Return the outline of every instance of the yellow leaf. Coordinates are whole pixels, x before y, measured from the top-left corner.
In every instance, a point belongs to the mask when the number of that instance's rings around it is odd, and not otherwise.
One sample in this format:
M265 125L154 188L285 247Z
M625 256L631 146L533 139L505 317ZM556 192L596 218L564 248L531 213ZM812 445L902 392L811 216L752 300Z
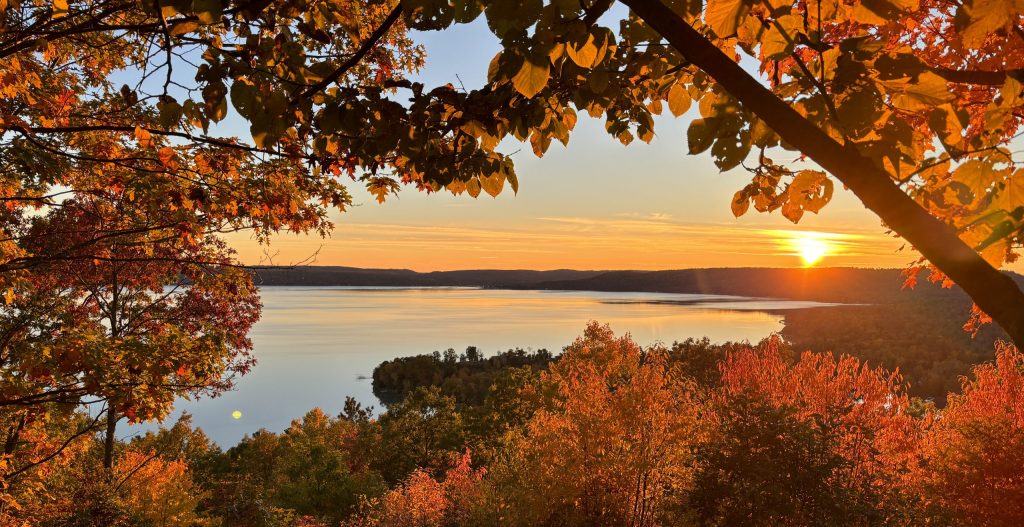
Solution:
M996 268L999 268L1005 260L1006 252L1010 241L1007 237L999 235L992 225L985 223L976 224L972 229L966 231L961 234L961 238L965 243L979 251L980 255L991 265Z
M796 201L791 198L790 200L786 201L781 210L784 217L785 217L793 223L798 223L803 214L803 210Z
M989 245L982 250L980 254L988 263L997 269L1001 267L1005 259L1009 241L1008 239L1004 238Z
M140 126L136 126L134 131L134 135L138 143L141 148L151 148L153 144L152 136L150 132Z
M749 207L750 203L749 199L744 194L741 190L735 193L731 202L731 209L734 216L738 218L746 213Z
M181 36L197 30L200 26L199 22L193 21L185 21L174 24L170 29L171 36Z
M170 167L173 161L175 155L175 151L170 147L162 147L158 152L158 158L163 166Z
M481 190L481 186L480 181L476 178L470 178L466 183L466 189L468 193L471 197L475 198L479 196Z
M669 109L674 116L679 117L685 113L689 108L691 104L691 98L685 87L680 83L676 83L669 91L667 98Z
M917 8L920 0L859 0L855 5L851 14L851 18L862 24L884 25L890 23L899 19L900 15L907 11Z
M549 59L552 63L557 63L557 60L561 58L562 54L566 52L566 45L560 42L559 43L555 43L548 55Z
M843 0L806 0L806 6L805 11L809 17L809 21L815 21L819 18L824 21L828 21L836 17Z
M888 86L896 88L898 93L893 97L893 104L898 108L914 111L922 110L951 101L954 97L948 89L946 80L938 75L930 72L922 72L915 81L898 84L889 82Z
M952 176L954 180L967 186L973 194L976 200L983 196L996 181L1002 179L1005 171L994 169L991 163L975 159L966 162L957 167Z
M946 104L934 109L929 115L929 126L943 144L952 147L959 145L962 139L962 133L963 127L952 105Z
M546 85L550 77L550 67L545 56L540 62L527 58L524 62L518 73L513 77L512 82L513 86L519 93L528 98L531 98L541 91Z
M4 298L5 296L5 302L8 306L9 305L13 303L15 297L13 288L8 288L5 293Z
M64 17L68 15L69 7L68 0L53 0L53 11L52 18L60 18Z
M1014 174L1007 178L1002 188L997 195L994 203L996 207L1010 213L1023 206L1024 206L1024 169L1018 169Z
M831 199L834 191L834 183L823 174L821 174L822 178L820 182L820 185L815 193L809 194L807 199L804 205L804 209L817 214Z
M1007 119L1013 115L1013 110L1024 103L1024 97L1021 96L1022 85L1015 78L1007 77L1006 81L1000 91L1000 97L993 100L989 105L985 113L985 126L988 133L999 134L1003 132Z
M789 55L792 50L792 46L791 39L773 24L764 33L761 39L761 45L760 47L762 60L775 59L782 58ZM786 16L792 17L791 14Z
M719 38L727 38L736 34L737 29L749 11L749 6L744 0L708 0L705 12L705 22L715 33Z
M494 173L486 177L481 178L481 185L484 191L486 191L490 196L495 197L501 192L506 178L500 173Z
M458 195L467 190L466 182L456 179L449 183L446 187L453 195Z
M599 51L594 34L590 33L587 37L586 41L582 43L571 43L567 46L566 50L571 60L581 67L586 68L592 68L595 64Z
M1024 11L1024 0L974 0L970 2L964 2L962 10L966 13L969 22L961 33L965 46L970 47L980 47L988 37L995 32L1015 22L1020 14Z

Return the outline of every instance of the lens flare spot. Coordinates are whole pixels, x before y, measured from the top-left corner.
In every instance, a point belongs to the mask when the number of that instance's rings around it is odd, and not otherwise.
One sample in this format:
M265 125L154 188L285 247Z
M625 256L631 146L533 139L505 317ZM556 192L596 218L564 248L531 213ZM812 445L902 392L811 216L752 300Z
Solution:
M231 413L231 417L236 420L237 420L241 419L242 415L242 411L236 410Z

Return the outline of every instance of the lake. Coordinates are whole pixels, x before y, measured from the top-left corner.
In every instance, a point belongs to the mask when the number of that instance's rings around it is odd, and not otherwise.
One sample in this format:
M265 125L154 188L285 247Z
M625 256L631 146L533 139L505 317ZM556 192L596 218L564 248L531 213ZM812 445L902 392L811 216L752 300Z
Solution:
M340 411L347 395L363 403L380 407L372 392L370 377L375 366L387 359L454 348L459 353L472 344L488 355L511 348L546 348L556 354L581 333L589 319L611 324L617 334L628 332L642 345L706 336L716 342L743 340L756 341L782 328L781 310L821 305L816 303L704 295L562 291L506 290L461 288L262 287L261 292L264 305L263 316L251 333L257 364L252 372L238 380L235 390L216 398L179 402L171 418L175 420L182 410L192 413L194 422L225 448L262 427L279 432L311 408L319 406L332 415ZM126 428L126 435L151 426ZM241 411L241 419L231 417L234 411Z

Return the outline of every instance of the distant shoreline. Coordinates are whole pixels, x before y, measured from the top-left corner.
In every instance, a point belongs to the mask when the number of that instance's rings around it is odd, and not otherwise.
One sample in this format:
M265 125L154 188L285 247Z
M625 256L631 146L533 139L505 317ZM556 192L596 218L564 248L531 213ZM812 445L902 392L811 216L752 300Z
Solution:
M902 269L830 268L718 268L673 270L669 271L487 270L440 271L423 273L402 269L370 269L330 266L301 266L253 269L256 284L268 286L336 286L378 288L464 288L549 290L615 292L703 294L853 304L917 302L967 302L967 297L957 288L944 289L923 279L914 289L903 288ZM1024 277L1009 272L1014 279L1024 283Z

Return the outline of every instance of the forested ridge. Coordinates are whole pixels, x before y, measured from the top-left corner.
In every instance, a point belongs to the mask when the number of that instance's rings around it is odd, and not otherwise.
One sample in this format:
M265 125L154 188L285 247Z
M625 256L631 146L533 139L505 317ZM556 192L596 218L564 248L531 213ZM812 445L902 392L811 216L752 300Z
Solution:
M909 302L922 301L970 302L969 297L953 284L947 287L924 280L915 281L913 287L903 287L907 279L904 271L899 269L832 268L716 268L655 271L499 270L464 270L421 273L406 269L371 269L331 266L297 266L293 267L260 267L253 270L256 284L270 286L334 286L429 287L484 287L514 289L612 291L625 292L653 292L726 295L849 303ZM1024 283L1024 277L1008 271L1015 281Z
M253 270L255 280L259 285L274 286L368 286L391 287L508 287L527 286L545 281L585 278L602 273L597 271L554 270L550 271L520 270L478 270L440 271L421 273L406 269L369 269L335 266L292 266L288 267L261 267Z

